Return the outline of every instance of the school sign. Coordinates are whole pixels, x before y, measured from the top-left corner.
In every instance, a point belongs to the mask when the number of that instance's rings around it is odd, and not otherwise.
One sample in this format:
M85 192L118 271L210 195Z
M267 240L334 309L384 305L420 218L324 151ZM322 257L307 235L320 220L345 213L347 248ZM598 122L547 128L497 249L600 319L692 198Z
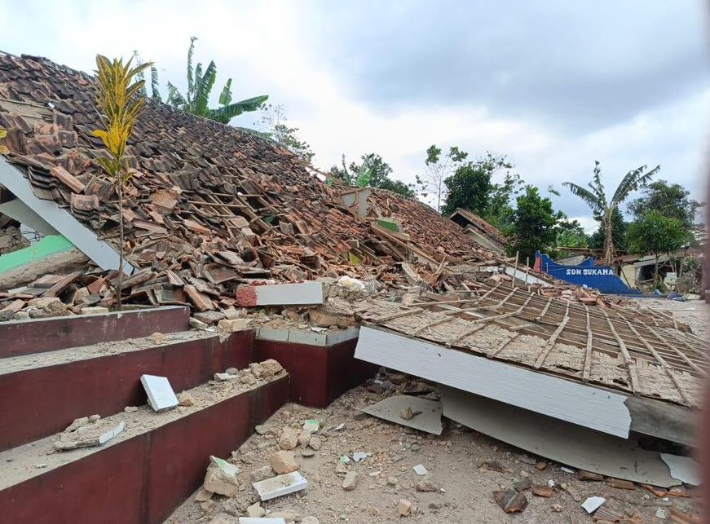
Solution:
M549 274L555 278L577 285L597 289L603 293L612 294L635 295L641 293L637 290L629 288L614 272L609 266L594 266L594 258L588 258L578 265L568 266L558 264L551 260L547 255L536 252L536 269Z

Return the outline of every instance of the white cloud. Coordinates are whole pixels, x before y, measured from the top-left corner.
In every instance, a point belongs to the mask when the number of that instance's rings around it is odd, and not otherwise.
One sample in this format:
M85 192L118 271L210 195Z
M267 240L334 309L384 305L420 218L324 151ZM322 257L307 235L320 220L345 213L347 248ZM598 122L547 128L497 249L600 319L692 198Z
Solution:
M259 3L219 1L197 3L176 1L128 2L54 2L0 0L0 12L13 14L0 19L0 29L7 52L41 55L81 70L92 71L95 53L128 56L137 49L143 58L157 62L162 80L184 85L185 55L192 35L198 36L196 59L205 62L213 58L218 65L218 90L228 77L233 77L235 98L268 93L274 103L284 103L290 120L316 151L316 165L325 169L339 162L341 153L354 160L364 153L377 152L393 167L395 176L410 183L422 171L426 148L433 143L446 147L457 144L476 157L489 150L507 154L514 162L525 179L543 188L569 180L585 184L590 178L594 159L600 160L610 191L625 172L641 164L662 165L662 177L691 187L695 199L704 196L708 109L710 105L710 88L668 106L654 108L595 132L571 137L533 120L493 114L484 106L421 102L382 113L364 97L354 98L347 84L347 61L334 66L326 59L329 43L317 30L328 22L319 3L268 1ZM563 211L588 225L589 214L584 205L562 189L562 196L554 199ZM240 117L235 123L248 126L258 118L253 114ZM500 77L498 81L515 82L514 77Z

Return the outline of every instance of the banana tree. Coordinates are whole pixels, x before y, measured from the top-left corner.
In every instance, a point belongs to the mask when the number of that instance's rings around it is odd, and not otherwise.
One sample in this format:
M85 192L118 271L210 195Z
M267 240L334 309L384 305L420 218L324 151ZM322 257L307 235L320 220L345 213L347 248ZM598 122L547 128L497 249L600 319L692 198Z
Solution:
M223 88L219 97L219 107L215 108L208 107L209 98L216 80L217 71L214 61L210 62L205 70L199 62L193 69L193 56L196 37L192 37L187 59L187 92L183 96L172 83L168 82L168 92L167 103L178 109L222 123L228 124L232 118L246 112L256 111L268 98L267 94L232 103L232 78L228 79Z
M591 209L595 219L601 221L604 227L604 253L603 260L604 264L611 266L615 255L615 249L612 232L612 217L615 211L629 196L633 191L645 186L660 169L660 165L648 171L646 166L641 166L627 173L621 181L610 200L607 200L604 187L601 180L600 162L595 161L594 175L592 180L588 185L588 189L571 182L564 182L563 186L569 187L571 193L582 199Z

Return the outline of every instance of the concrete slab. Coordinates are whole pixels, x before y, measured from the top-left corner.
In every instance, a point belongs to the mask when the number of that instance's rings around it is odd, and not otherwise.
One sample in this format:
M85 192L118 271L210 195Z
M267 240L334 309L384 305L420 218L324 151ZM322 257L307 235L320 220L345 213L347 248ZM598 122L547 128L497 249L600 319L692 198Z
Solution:
M615 437L503 403L445 386L440 386L444 411L444 416L477 431L524 450L574 468L613 477L656 486L669 487L681 483L671 473L667 465L662 461L659 453L642 449L635 440Z
M242 307L271 306L302 305L318 305L324 302L323 282L301 282L303 283L266 285L254 286L242 286L237 289L236 294L237 304Z
M151 407L156 411L161 411L173 408L177 406L179 402L167 378L151 375L142 375L140 380L148 396L148 400Z
M287 524L283 518L272 518L266 517L262 518L244 517L239 517L239 524Z
M265 501L304 490L308 485L307 480L298 472L291 473L277 476L273 478L251 484L260 496L261 501Z
M441 420L443 410L441 402L404 395L399 395L387 398L373 405L362 409L361 411L370 415L404 426L440 436L444 428ZM407 420L401 416L403 410L410 408L413 413L419 413Z

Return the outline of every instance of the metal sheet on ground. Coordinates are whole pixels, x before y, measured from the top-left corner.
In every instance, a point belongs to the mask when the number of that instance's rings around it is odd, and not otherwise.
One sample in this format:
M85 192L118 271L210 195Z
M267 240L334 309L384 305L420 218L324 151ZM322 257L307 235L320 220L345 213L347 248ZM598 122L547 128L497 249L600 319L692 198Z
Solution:
M401 425L432 434L441 435L443 428L441 419L442 415L442 406L441 402L404 395L397 395L385 399L371 406L362 409L361 411L367 414ZM402 418L401 413L409 407L413 413L420 412L409 419Z
M661 458L660 453L641 449L635 440L619 438L466 392L440 385L444 416L477 431L529 452L569 466L616 478L663 487L668 487L680 484L679 480L673 478L668 467Z

